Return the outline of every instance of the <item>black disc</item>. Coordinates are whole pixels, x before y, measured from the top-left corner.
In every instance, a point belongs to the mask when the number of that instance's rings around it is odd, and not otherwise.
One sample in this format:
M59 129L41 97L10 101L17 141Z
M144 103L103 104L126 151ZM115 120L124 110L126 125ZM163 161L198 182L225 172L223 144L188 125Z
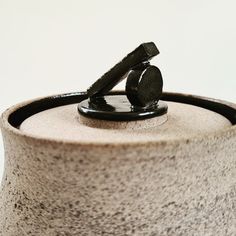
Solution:
M139 68L131 70L129 74L128 75L126 85L126 93L129 100L132 105L137 106L146 107L151 105L159 100L162 94L163 85L163 81L162 76L160 71L156 66L148 65L147 67Z
M147 108L139 107L133 107L125 95L107 95L103 97L97 97L93 99L86 99L79 103L78 108L79 113L87 117L104 120L121 121L125 121L140 120L154 117L163 115L163 114L167 113L168 107L166 103L160 101Z

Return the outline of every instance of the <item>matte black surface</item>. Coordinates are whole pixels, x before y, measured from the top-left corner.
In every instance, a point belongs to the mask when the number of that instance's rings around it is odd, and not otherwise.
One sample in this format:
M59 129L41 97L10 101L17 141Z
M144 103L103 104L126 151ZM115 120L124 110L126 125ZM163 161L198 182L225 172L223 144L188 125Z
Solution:
M93 99L87 99L78 104L78 109L79 113L87 117L98 119L106 120L119 121L128 121L145 119L153 117L162 115L167 113L168 108L166 103L160 101L147 108L139 107L133 107L130 103L125 95L107 95L103 97L97 97Z
M65 105L76 104L88 98L87 92L77 92L73 93L64 94L56 96L48 97L32 102L19 108L15 111L10 114L8 118L8 121L11 126L18 128L24 120L31 116L35 114L43 111L49 109ZM228 104L224 104L223 102L218 102L210 100L195 96L179 94L175 93L163 93L161 99L165 101L170 101L182 103L189 104L201 107L218 113L230 120L233 125L236 125L236 109ZM125 95L124 91L114 91L109 94L114 95Z
M144 43L142 44L137 48L126 56L123 60L118 63L107 72L90 87L87 91L89 97L96 96L106 95L110 90L122 80L124 79L129 70L141 63L149 60L153 57L160 53L159 52L156 46L153 42L148 42L150 43Z
M151 105L154 103L158 102L162 94L163 85L163 81L161 73L159 69L155 66L150 65L145 68L139 68L131 70L128 75L126 85L126 93L129 100L131 104L135 106L146 107Z

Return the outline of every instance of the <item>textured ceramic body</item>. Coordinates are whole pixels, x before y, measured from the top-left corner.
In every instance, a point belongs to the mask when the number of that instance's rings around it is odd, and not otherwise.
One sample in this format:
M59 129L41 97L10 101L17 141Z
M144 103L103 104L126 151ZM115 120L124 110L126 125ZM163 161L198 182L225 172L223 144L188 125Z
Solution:
M73 142L62 142L31 137L23 134L18 130L10 126L7 120L9 115L20 106L15 106L4 113L1 121L5 150L5 168L0 197L0 235L6 236L39 235L49 236L70 235L102 235L106 236L111 235L151 235L235 235L236 227L236 126L210 135L200 136L190 139L179 139L167 142L150 142L119 144L84 144Z

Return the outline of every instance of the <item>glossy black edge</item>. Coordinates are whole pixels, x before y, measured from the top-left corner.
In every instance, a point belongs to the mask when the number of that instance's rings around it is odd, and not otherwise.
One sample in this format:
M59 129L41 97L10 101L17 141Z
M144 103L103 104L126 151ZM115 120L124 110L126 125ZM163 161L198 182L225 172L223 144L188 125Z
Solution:
M113 121L135 121L140 120L147 119L160 116L166 114L168 110L168 107L166 103L162 102L158 108L156 109L149 109L141 111L127 112L128 113L123 112L119 112L115 111L115 112L98 111L87 109L84 108L78 105L78 112L82 115L86 117L95 119Z
M11 113L8 118L8 121L13 127L18 128L23 121L29 117L33 115L42 111L64 105L72 104L80 102L88 97L86 92L80 92L76 93L63 94L56 96L47 97L39 100L34 101L19 108ZM236 123L236 109L226 104L215 101L213 101L199 97L188 95L179 94L171 93L163 93L161 99L165 101L170 101L182 103L189 104L201 107L218 113L229 119L234 126ZM113 91L108 94L115 95L125 95L125 91Z
M234 108L231 106L223 103L223 100L221 104L221 102L210 100L209 98L205 98L192 95L188 95L169 93L163 93L161 99L165 101L170 101L192 105L207 109L215 112L225 117L234 125L236 124L236 108Z

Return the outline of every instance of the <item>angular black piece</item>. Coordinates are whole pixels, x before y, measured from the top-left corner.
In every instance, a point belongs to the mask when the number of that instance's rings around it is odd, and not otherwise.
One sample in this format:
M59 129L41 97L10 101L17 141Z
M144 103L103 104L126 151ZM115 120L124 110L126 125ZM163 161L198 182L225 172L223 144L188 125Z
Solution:
M159 52L156 46L153 42L147 42L149 43L144 43L142 44L137 48L126 56L123 60L118 63L93 84L87 91L89 97L106 95L110 90L122 80L124 79L126 74L133 68L139 64L146 61L150 60L153 57L160 53Z
M130 102L133 106L146 107L151 105L154 103L158 102L162 94L163 85L163 81L161 73L159 69L155 66L153 66L149 65L149 66L142 68L143 67L136 68L130 71L127 78L126 87L126 93L128 98Z
M107 95L103 97L96 97L93 99L86 99L79 103L78 108L78 112L84 116L96 119L116 121L130 121L146 119L154 117L163 115L163 114L167 113L168 108L166 103L160 101L147 108L139 107L133 107L130 103L125 95L119 95L113 94L115 95Z

